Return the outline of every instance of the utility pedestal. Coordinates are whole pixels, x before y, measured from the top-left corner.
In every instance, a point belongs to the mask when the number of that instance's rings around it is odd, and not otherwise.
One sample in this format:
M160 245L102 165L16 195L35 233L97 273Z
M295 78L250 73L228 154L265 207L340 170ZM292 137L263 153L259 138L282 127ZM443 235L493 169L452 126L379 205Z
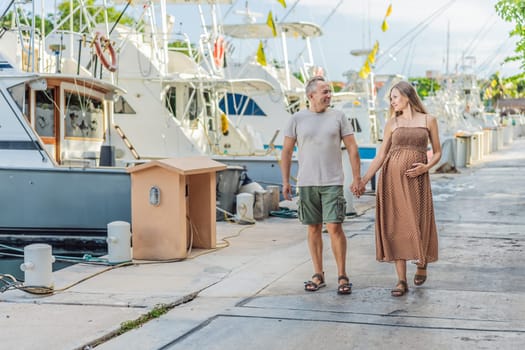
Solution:
M215 161L207 157L184 157L152 161L127 169L131 176L132 193L132 234L133 258L145 260L167 260L185 258L190 247L209 249L216 247L216 172L225 169L226 165Z

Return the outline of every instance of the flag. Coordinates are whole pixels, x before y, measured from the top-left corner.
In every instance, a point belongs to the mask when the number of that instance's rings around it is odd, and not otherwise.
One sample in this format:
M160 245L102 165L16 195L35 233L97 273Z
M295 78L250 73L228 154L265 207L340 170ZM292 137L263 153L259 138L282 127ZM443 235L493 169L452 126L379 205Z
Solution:
M364 63L363 68L366 74L368 75L371 71L371 69L368 61L364 61L366 62Z
M359 77L362 79L366 79L368 75L368 72L367 74L363 68L359 71Z
M377 40L376 40L373 47L372 51L375 57L375 54L376 56L379 48L379 44Z
M387 9L387 11L385 17L385 18L391 15L392 11L392 4L390 4Z
M379 44L377 40L376 40L372 49L367 57L367 61L370 63L374 64L375 62L377 53L379 48Z
M286 2L285 0L277 0L285 9L287 7Z
M382 31L385 32L388 30L389 26L387 22L386 23L386 19L384 20L383 21L381 27Z
M256 56L256 59L258 63L262 66L266 66L267 64L265 55L262 41L260 41Z
M266 22L268 26L272 29L272 33L275 38L277 35L277 31L276 26L274 21L272 12L270 11L268 15L267 20Z
M389 26L387 22L386 21L387 18L391 15L392 11L392 4L390 4L387 9L384 19L381 26L382 31L385 32L388 30Z
M367 61L373 64L375 63L375 54L373 50L368 54L367 59Z

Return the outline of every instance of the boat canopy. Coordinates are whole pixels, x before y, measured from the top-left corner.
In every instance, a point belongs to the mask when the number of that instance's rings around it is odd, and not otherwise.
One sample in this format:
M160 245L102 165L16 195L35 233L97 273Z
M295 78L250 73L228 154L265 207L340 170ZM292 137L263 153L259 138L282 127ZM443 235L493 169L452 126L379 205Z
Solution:
M266 39L274 37L272 30L266 23L255 23L249 24L242 24L222 25L222 30L225 36L242 39ZM287 37L300 38L318 37L322 35L321 28L316 24L304 22L291 22L287 23L276 23L276 28L278 33L285 33Z
M123 95L126 94L126 90L122 88L110 83L96 78L83 76L61 74L45 73L39 73L35 80L40 78L51 79L49 80L55 79L59 80L63 82L68 82L76 85L77 86L82 86L90 88L94 90L98 90L103 92L110 91L119 95Z
M214 83L216 88L220 90L242 92L252 95L258 93L268 93L274 90L274 87L270 83L265 80L259 79L230 79L226 80L218 81Z
M204 79L192 76L187 76L183 77L179 76L175 76L170 79L162 79L162 83L166 85L171 85L177 83L186 83L193 84L196 86L201 86L204 88L213 89L217 91L241 92L249 95L262 94L271 92L275 90L273 86L268 81L260 79L224 79L210 78Z

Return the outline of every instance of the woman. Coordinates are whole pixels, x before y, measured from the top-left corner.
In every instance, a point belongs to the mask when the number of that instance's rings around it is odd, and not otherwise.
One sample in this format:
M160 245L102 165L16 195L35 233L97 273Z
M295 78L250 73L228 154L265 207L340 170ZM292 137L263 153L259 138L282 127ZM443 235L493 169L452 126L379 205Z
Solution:
M365 185L381 167L381 171L378 181L376 203L376 259L381 262L394 262L398 279L396 286L391 292L391 296L403 296L408 290L406 271L406 260L412 260L418 265L413 284L420 286L426 281L426 268L428 263L438 261L438 243L432 199L429 171L441 158L441 149L436 119L428 114L414 88L408 82L402 81L393 86L390 92L390 118L385 125L383 142L375 158L361 181L360 191L364 191ZM433 155L429 162L427 158L427 147L430 139Z

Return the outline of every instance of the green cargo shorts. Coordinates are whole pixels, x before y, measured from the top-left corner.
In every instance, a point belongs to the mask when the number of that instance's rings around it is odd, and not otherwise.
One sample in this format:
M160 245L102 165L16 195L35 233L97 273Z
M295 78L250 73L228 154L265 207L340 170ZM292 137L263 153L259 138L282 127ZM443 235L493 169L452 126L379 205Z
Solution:
M304 187L299 187L298 216L301 223L309 225L313 224L332 223L341 223L345 220L346 205L346 201L344 197L343 186L306 186Z

